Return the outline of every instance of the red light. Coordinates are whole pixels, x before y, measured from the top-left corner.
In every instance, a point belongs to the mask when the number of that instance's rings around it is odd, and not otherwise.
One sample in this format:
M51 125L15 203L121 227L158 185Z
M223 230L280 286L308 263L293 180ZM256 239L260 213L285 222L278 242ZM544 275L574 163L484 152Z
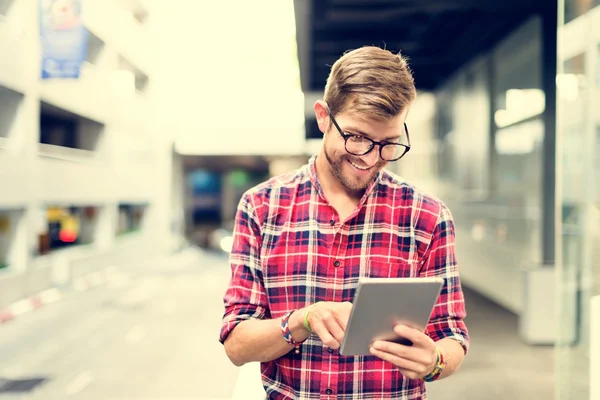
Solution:
M59 239L63 242L67 243L71 243L75 242L77 238L77 234L75 231L67 230L61 230L59 234Z

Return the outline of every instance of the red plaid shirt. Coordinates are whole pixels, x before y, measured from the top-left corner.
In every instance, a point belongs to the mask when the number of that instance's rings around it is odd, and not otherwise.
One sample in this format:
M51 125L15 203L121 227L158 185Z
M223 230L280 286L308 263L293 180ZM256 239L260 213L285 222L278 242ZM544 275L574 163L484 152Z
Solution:
M446 279L426 332L435 341L448 337L457 340L467 352L469 343L468 331L463 321L466 314L455 255L454 228L451 213L442 202L425 194L384 169L369 187L356 209L345 222L340 221L334 208L329 204L317 179L314 156L308 164L295 172L274 178L248 191L240 202L237 215L231 256L232 278L224 298L225 310L220 337L222 343L239 322L252 318L280 318L287 312L321 301L352 301L360 277L402 277L439 276ZM396 367L373 356L345 357L325 346L315 334L301 345L299 355L293 350L279 359L261 364L262 380L269 399L426 399L424 381L405 378Z

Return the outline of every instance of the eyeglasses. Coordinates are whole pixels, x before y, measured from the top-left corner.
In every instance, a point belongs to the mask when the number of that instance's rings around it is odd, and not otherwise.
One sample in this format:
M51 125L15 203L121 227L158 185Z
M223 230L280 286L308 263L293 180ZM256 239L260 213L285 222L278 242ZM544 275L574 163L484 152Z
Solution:
M374 149L376 145L379 146L379 154L382 160L389 162L393 162L402 158L411 148L408 129L406 123L404 123L404 127L408 143L407 145L393 142L379 142L371 139L365 136L353 134L345 134L342 130L335 119L328 106L326 106L329 115L334 125L345 142L345 150L350 154L357 156L363 156L369 153Z

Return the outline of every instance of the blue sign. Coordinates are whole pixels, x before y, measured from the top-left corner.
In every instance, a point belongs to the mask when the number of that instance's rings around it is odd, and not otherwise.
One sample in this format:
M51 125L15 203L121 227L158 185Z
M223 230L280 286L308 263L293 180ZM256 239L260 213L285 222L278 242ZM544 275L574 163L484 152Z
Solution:
M42 69L41 73L42 79L64 78L79 78L82 64L85 60L87 52L88 33L82 22L81 14L82 0L40 0L40 33L42 49Z

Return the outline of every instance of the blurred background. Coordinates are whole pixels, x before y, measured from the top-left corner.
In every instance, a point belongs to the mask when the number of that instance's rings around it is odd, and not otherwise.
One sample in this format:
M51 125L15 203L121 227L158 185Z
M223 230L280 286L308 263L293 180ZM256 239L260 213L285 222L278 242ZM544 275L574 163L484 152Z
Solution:
M0 0L0 399L262 399L258 365L232 366L218 341L223 296L230 275L227 259L237 203L244 191L271 176L296 169L318 150L322 140L311 107L321 97L330 66L347 50L374 44L408 56L419 94L408 118L413 147L408 156L388 168L444 200L453 212L457 228L457 250L473 344L459 375L429 385L430 399L517 399L600 400L600 17L600 0L225 0Z

